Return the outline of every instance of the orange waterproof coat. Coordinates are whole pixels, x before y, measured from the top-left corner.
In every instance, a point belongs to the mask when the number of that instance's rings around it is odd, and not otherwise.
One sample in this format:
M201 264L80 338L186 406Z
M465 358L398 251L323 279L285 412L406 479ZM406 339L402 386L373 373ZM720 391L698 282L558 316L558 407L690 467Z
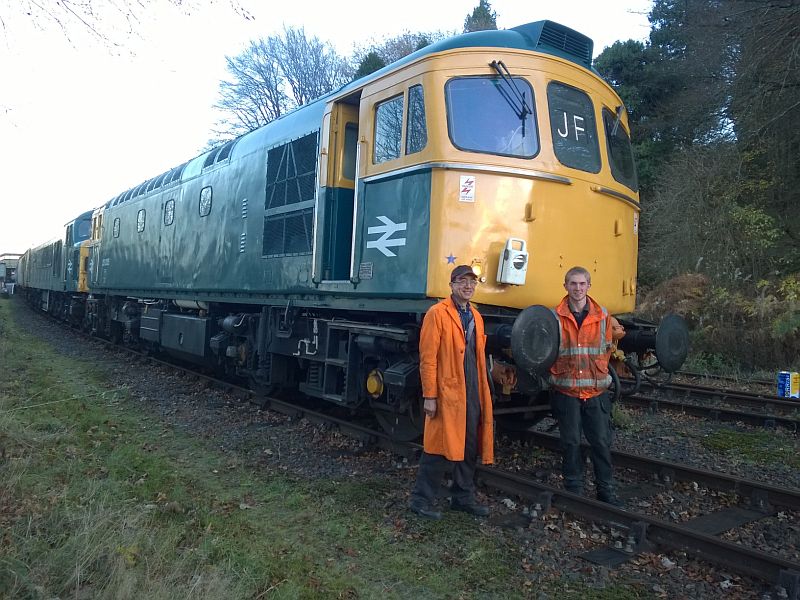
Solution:
M437 412L433 418L426 417L424 432L424 449L426 453L442 455L450 461L463 461L466 436L466 389L464 367L464 356L466 345L463 327L453 300L449 297L430 308L424 318L420 336L420 369L423 397L437 399ZM474 308L470 306L474 319L481 416L478 428L478 451L484 464L493 464L493 419L491 394L487 377L485 350L486 339L482 317Z
M560 339L559 355L550 369L550 382L551 387L569 396L587 400L607 390L611 382L608 368L608 364L613 342L612 337L613 329L606 309L587 296L589 312L579 329L576 321L570 310L567 295L554 310L559 321Z

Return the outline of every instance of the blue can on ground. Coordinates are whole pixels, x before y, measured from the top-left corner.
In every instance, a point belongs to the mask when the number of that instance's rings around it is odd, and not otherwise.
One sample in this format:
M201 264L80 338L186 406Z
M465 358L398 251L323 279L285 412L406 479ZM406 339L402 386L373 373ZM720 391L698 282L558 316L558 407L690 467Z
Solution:
M778 373L777 380L777 394L779 397L792 398L800 398L800 373L787 371L782 371Z

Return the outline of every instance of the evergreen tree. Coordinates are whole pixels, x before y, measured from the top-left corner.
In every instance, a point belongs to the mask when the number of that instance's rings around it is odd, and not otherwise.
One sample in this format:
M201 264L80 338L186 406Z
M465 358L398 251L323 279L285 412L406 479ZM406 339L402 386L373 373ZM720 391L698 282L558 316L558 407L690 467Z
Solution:
M361 59L359 66L355 74L355 79L360 78L376 71L386 66L386 64L376 51L371 51Z
M479 0L479 4L474 9L472 13L466 16L464 24L464 33L486 30L497 30L496 17L496 12L492 10L491 6L488 0Z

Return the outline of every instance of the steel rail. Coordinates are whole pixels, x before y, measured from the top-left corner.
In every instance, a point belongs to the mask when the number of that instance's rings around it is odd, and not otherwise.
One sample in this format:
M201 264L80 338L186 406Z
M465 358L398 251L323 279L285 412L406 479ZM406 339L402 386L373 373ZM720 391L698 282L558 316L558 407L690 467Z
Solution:
M800 490L784 488L719 472L709 471L663 460L650 458L639 455L612 450L613 464L618 467L627 468L641 472L658 474L666 484L673 481L694 482L719 491L734 493L750 499L757 510L766 510L770 506L778 506L800 510ZM559 436L552 434L532 431L523 433L538 446L550 450L559 451ZM582 442L582 449L587 450L589 445Z
M800 563L793 562L771 554L726 541L716 537L694 531L687 527L666 522L656 518L632 512L546 485L516 474L478 466L478 476L482 482L496 489L542 504L544 511L552 505L568 513L623 525L637 535L635 551L646 550L650 544L685 552L725 567L735 572L780 585L787 589L790 598L797 598L800 593Z
M794 432L800 432L800 420L787 416L735 410L731 409L666 399L661 399L650 396L634 395L620 397L621 402L648 409L655 412L662 407L673 412L680 412L694 416L729 422L742 422L752 426L772 428L776 426L782 426ZM799 406L794 410L800 410Z
M676 382L661 384L656 384L643 380L641 385L646 385L673 395L679 395L683 394L688 397L692 396L717 398L726 401L746 403L759 407L769 406L788 411L800 411L800 399L788 399L770 394L740 390L736 390ZM629 383L633 380L625 379L622 380Z
M747 379L743 377L719 375L715 374L694 372L679 370L673 374L684 377L698 379L711 379L719 381L728 381L736 383L743 382L755 385L776 386L776 380L755 379Z

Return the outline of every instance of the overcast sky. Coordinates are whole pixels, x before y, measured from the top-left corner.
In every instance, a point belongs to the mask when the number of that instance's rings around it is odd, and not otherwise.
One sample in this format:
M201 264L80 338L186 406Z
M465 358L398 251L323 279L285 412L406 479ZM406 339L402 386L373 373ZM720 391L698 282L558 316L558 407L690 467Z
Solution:
M304 0L276 3L239 0L254 19L245 19L224 0L198 1L188 15L166 3L148 10L134 26L139 34L132 37L120 29L111 35L122 47L114 52L87 37L78 27L69 29L70 41L58 27L37 28L30 18L4 10L5 31L0 30L0 218L0 252L18 252L63 234L63 223L138 183L196 156L205 145L217 116L211 108L217 99L218 84L225 75L225 55L236 55L252 40L280 31L283 25L304 26L307 33L332 42L342 55L351 55L354 44L360 46L408 31L462 30L465 16L477 5L477 0L411 0L377 5L373 0L345 0L339 3ZM500 29L549 18L590 36L595 41L595 55L617 40L646 39L650 31L647 16L652 0L497 0L491 3Z

